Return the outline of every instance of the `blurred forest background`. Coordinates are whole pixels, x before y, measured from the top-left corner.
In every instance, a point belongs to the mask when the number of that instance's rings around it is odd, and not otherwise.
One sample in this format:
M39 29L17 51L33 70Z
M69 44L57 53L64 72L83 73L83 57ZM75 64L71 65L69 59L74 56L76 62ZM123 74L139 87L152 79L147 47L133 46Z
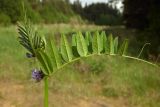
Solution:
M58 32L65 33L68 37L72 32L83 31L81 32L89 31L93 32L97 30L101 31L102 30L106 31L107 36L111 33L119 38L120 42L126 38L129 39L129 47L127 55L137 57L145 43L151 43L145 47L140 58L148 60L155 64L160 65L160 0L106 0L106 2L97 2L85 4L81 1L93 1L91 0L0 0L0 107L42 107L43 103L43 82L36 83L31 77L31 71L37 67L30 58L26 58L26 50L18 43L18 37L17 22L22 22L25 14L24 11L25 9L27 18L31 20L34 24L33 26L38 30L39 35L46 36L56 34L55 38L58 42L59 37ZM54 75L49 78L49 103L50 107L126 107L160 107L160 68L138 61L120 57L118 56L113 56L103 55L101 56L95 56L80 60L70 66L68 66L54 73ZM96 2L100 0L92 0Z
M160 52L160 11L160 1L158 0L108 0L108 3L97 3L87 4L83 7L80 0L75 0L72 4L70 0L14 0L1 0L0 7L0 25L7 26L11 24L16 24L17 22L22 20L24 16L23 7L22 3L23 4L24 2L24 7L26 11L27 16L33 23L38 24L42 23L47 24L61 23L82 24L92 24L110 26L124 26L125 28L134 30L136 32L134 36L135 40L136 38L136 43L138 46L142 46L142 45L147 42L152 44L151 45L147 51L144 56L147 57L149 54L154 57L158 57L158 55ZM121 8L117 8L117 4L121 2L123 4Z

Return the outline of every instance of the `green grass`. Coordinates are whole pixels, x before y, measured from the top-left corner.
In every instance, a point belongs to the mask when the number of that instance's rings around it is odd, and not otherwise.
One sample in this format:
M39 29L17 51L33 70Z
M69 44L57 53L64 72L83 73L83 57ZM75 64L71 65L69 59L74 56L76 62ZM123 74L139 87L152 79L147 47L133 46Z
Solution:
M82 107L86 104L86 107L101 107L102 104L110 105L114 107L120 106L131 107L160 107L160 68L144 63L137 61L120 57L110 56L104 55L102 56L93 56L86 59L80 60L73 64L69 65L62 69L56 72L53 76L48 79L50 80L49 87L50 107L70 107ZM34 83L31 79L31 71L34 67L33 62L25 57L25 51L19 44L17 40L17 36L18 34L15 26L11 26L6 28L0 26L0 104L3 107L9 107L13 106L20 107L42 107L43 96L43 82L38 83ZM59 25L41 25L36 27L41 31L41 33L46 35L58 31L66 33L81 30L95 30L96 26L78 26L65 25L61 24ZM100 27L97 29L101 29Z

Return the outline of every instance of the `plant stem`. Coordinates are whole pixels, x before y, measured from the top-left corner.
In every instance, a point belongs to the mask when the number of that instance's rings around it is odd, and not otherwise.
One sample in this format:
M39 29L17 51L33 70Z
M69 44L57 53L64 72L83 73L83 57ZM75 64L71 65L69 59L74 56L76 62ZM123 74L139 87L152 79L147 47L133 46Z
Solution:
M138 59L141 55L144 49L147 45L150 45L150 43L145 43L142 48L138 56L137 55Z
M133 57L124 55L122 55L122 57L135 60L139 61L150 64L151 65L158 67L157 65L148 61L141 59L137 57ZM77 58L76 58L69 62L64 64L57 69L61 69L65 66L76 61L81 59L83 57L79 57ZM99 55L97 54L91 54L84 57L88 57L96 55ZM112 54L109 56L119 56L121 55ZM100 54L103 55L110 55L108 54ZM147 43L146 44L147 46ZM142 51L143 51L143 50L142 49ZM52 74L53 74L53 73L52 72Z
M48 107L48 77L45 77L44 80L44 107Z

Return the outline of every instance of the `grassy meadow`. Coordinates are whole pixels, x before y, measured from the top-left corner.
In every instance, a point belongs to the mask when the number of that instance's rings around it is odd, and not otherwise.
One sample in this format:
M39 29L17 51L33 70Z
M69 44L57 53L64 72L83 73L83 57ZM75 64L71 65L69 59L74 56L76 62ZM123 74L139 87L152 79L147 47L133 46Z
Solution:
M49 87L49 106L52 107L160 107L160 68L148 64L133 60L120 57L110 56L104 55L100 56L96 55L86 59L78 60L76 63L69 65L62 69L58 71L50 78ZM19 45L17 37L18 37L17 28L16 26L10 26L8 27L0 27L0 107L43 107L43 82L35 83L31 78L31 71L34 66L31 60L26 58L25 54L26 52L23 47ZM58 24L53 25L39 25L35 27L40 31L40 34L48 35L52 34L56 32L61 32L66 33L80 30L83 31L88 30L92 31L104 28L92 25L89 26L85 25L76 25ZM124 33L116 30L116 36L122 35ZM129 49L133 51L135 49Z

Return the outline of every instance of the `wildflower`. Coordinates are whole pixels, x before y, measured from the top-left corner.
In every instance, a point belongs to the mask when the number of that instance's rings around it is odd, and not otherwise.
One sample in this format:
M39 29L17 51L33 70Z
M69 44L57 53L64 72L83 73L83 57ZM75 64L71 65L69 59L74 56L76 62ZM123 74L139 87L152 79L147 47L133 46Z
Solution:
M44 72L43 74L42 70L34 69L32 71L32 77L35 81L36 79L36 82L38 82L42 80L44 76Z

